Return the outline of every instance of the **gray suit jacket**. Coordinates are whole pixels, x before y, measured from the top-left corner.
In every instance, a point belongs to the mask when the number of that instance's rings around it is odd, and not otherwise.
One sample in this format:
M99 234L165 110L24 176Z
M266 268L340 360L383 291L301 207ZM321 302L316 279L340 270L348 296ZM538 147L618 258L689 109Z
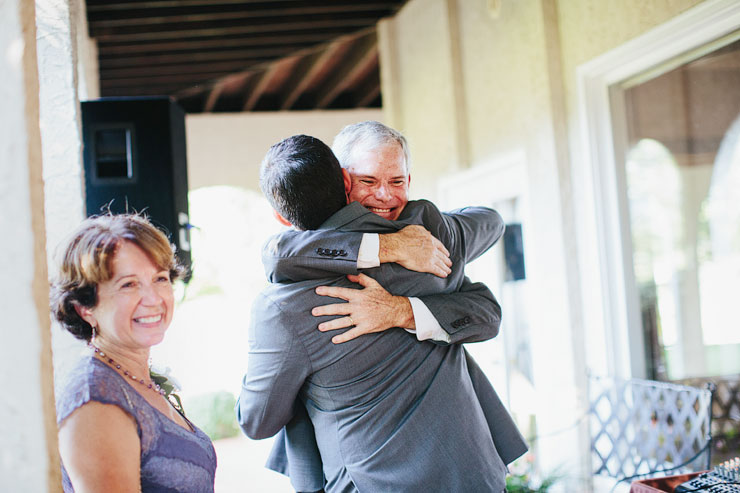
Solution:
M402 491L439 490L500 491L504 488L505 467L494 443L495 426L511 420L478 367L470 367L467 355L459 345L444 346L415 340L413 336L400 329L371 334L340 345L330 343L331 334L318 332L315 325L330 317L313 318L309 309L326 302L312 291L316 286L328 284L353 287L345 278L293 282L270 286L255 303L251 327L249 363L237 409L239 423L250 438L270 437L293 420L296 396L302 401L315 428L316 444L320 450L327 491ZM384 286L393 286L397 295L426 296L435 293L452 293L462 285L467 246L472 244L468 235L478 227L475 209L454 219L440 214L433 205L423 202L408 205L410 220L421 222L449 248L456 268L447 279L412 272L390 263L368 272ZM392 231L398 228L354 203L337 213L321 228L367 231ZM495 336L499 320L480 313L469 313L465 326L479 327L478 340ZM291 464L291 476L300 469ZM522 439L511 423L512 434ZM522 440L519 455L527 449Z

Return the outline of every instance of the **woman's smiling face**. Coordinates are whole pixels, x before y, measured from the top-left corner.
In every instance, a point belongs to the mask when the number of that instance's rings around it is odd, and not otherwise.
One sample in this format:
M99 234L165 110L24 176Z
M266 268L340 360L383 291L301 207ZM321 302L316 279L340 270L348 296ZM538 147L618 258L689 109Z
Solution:
M122 241L118 247L111 265L113 274L111 279L97 285L98 301L96 306L89 310L85 318L91 325L96 326L100 340L126 350L138 350L150 347L161 342L172 319L174 303L174 296L169 271L158 268L140 247L127 241Z

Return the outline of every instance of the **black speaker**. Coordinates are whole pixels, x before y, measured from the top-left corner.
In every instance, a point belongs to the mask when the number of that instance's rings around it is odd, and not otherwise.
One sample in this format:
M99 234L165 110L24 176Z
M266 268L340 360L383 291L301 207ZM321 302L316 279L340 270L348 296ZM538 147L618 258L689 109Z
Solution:
M186 155L185 112L167 97L143 97L139 98L105 98L81 103L84 152L86 211L88 216L110 211L114 213L133 212L145 212L153 223L162 229L176 246L178 257L188 270L187 279L190 275L191 260L189 234L187 165Z
M523 244L522 233L522 226L518 223L506 224L503 240L505 260L506 266L505 281L517 281L525 279L525 268Z

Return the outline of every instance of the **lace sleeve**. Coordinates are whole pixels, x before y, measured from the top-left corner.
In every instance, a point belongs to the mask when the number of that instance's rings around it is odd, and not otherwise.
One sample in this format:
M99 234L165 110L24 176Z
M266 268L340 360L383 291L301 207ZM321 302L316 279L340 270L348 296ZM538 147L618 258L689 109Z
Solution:
M56 408L57 414L57 422L59 426L74 410L91 401L115 405L133 417L136 422L139 434L141 434L139 421L136 415L130 387L108 366L94 358L85 358L76 365L65 377L57 392Z

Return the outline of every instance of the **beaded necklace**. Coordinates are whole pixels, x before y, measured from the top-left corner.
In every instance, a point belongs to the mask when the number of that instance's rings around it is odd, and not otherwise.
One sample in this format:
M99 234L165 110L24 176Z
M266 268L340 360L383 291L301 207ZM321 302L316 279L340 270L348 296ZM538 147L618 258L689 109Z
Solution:
M87 344L99 357L108 363L125 376L154 391L166 397L166 391L160 387L160 385L150 380L148 384L146 382L143 378L140 379L127 370L122 368L120 364L108 356L91 342Z

